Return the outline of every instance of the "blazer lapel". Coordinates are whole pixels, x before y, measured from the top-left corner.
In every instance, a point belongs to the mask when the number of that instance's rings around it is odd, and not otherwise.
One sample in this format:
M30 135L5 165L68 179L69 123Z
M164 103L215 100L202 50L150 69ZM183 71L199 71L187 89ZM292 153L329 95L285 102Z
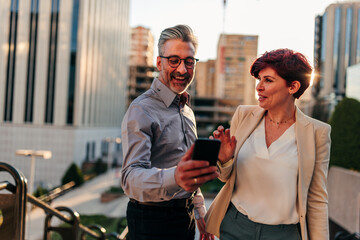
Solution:
M296 135L298 155L298 197L298 206L300 211L298 211L301 216L304 216L305 212L305 207L307 196L306 190L309 186L313 172L315 161L315 141L313 131L313 125L309 122L304 114L297 108L296 115Z
M250 135L254 130L261 120L264 114L265 114L265 110L261 108L257 108L248 115L250 116L245 117L241 122L234 135L236 136L237 144L234 157L235 156L237 156L240 149L245 141Z

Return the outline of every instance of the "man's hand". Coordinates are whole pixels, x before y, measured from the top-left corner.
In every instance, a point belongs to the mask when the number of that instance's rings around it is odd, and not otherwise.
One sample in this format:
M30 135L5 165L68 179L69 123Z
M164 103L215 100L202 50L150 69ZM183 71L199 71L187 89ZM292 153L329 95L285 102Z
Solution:
M206 232L205 227L206 226L205 223L204 218L199 218L201 219L196 220L197 226L200 233L200 235L199 240L214 240L214 235L211 234Z
M209 166L209 162L207 161L192 160L191 157L193 152L194 144L185 154L182 158L180 162L179 162L175 171L175 180L178 185L186 191L191 192L195 191L199 187L208 181L212 180L218 177L217 168L216 166Z

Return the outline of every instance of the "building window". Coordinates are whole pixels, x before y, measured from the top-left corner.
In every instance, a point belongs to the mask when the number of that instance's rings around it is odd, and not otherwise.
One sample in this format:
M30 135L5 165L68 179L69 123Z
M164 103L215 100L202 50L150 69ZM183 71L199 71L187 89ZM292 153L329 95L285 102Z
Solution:
M90 161L90 150L91 146L89 142L87 142L86 145L86 151L85 160L86 162Z
M95 154L96 142L94 141L92 142L91 155L91 159L95 159Z
M33 111L34 93L36 62L37 37L38 21L39 4L39 0L31 0L31 7L29 35L29 51L28 58L27 79L27 83L25 103L25 109L24 122L33 122Z
M353 9L351 8L347 8L346 15L346 23L345 42L345 54L344 69L351 65L351 47L352 43L351 38L352 28L353 20L352 22L353 16Z
M333 85L336 95L338 92L339 88L340 60L340 44L341 24L341 7L337 7L335 10L334 29L334 36L333 55L333 67L334 73L333 71L334 81Z
M55 95L56 63L57 41L58 30L59 24L58 25L59 12L60 0L52 0L51 15L50 29L49 50L48 64L47 85L46 105L45 114L45 123L53 123L54 105Z
M78 28L79 6L79 0L73 0L73 11L72 20L71 41L70 63L70 64L68 88L67 111L67 121L66 119L67 124L73 124L74 116L74 108L75 90L76 68L77 41L78 40L77 36Z
M358 10L357 28L357 39L356 54L356 63L360 63L360 7Z
M324 78L325 68L324 70L325 63L327 46L326 42L327 38L326 39L327 25L327 13L325 13L322 18L321 31L321 40L320 65L320 81L319 86L320 84L320 89L323 89L325 83Z
M4 104L5 102L4 115L4 121L12 121L13 104L14 92L15 70L16 54L16 48L17 28L19 0L11 0L10 23L9 28L8 51L8 55L6 73L6 80L5 97Z
M109 142L108 142L104 140L101 142L101 152L102 156L108 156L109 152Z

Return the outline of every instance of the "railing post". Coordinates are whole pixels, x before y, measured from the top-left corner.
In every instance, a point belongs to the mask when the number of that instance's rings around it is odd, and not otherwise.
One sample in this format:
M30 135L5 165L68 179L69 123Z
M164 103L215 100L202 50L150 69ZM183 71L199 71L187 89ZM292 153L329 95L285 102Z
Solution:
M98 234L98 238L95 239L100 240L105 240L106 238L106 229L101 226L94 224L96 225L91 225L87 227L89 229L97 233ZM81 238L80 238L81 240L85 240L85 236L87 235L87 232L83 231L81 234Z
M3 225L0 229L0 236L4 236L6 239L25 240L25 223L26 213L27 191L27 183L26 179L23 174L15 168L8 164L0 161L0 172L7 172L11 175L15 182L15 186L7 182L3 187L10 191L13 194L1 194L0 201L0 208L5 216L4 218Z
M69 208L65 207L56 207L55 209L59 211L61 211L69 213L72 221L68 222L71 225L66 227L58 226L51 226L51 219L54 215L50 213L46 214L44 230L44 240L50 240L51 238L51 232L56 232L61 235L62 239L72 239L77 240L79 235L79 230L80 220L79 213L75 212Z

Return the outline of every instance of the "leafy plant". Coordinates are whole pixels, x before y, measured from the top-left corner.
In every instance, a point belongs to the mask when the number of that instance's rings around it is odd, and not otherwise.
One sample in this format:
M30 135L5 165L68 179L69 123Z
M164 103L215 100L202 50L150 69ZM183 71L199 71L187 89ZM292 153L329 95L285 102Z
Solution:
M65 173L62 179L62 183L63 185L69 182L73 181L75 182L75 186L78 186L84 183L84 177L82 172L80 168L74 163L73 162Z
M80 217L80 221L84 226L97 225L104 227L106 229L106 233L116 232L120 235L127 225L127 222L126 217L116 218L107 217L103 215L81 215ZM63 240L59 234L55 232L51 232L51 240ZM84 236L84 239L89 240L94 238L90 236ZM63 223L59 225L61 226L59 227L69 227L67 224Z
M106 172L108 167L107 168L107 163L103 162L101 158L98 158L96 162L95 161L94 172L98 175L99 175Z
M40 186L39 185L33 195L36 197L39 197L45 194L49 193L49 190Z
M219 179L215 179L213 180L208 182L201 186L201 190L204 194L209 193L213 194L217 194L221 189L225 183L221 182Z
M113 186L109 188L106 192L107 193L119 193L123 194L124 192L122 188L121 187Z
M359 131L360 123L360 102L354 99L348 98L344 98L336 107L329 121L330 125L332 126L331 137L332 143L331 148L330 165L334 165L349 169L360 171L360 129Z

